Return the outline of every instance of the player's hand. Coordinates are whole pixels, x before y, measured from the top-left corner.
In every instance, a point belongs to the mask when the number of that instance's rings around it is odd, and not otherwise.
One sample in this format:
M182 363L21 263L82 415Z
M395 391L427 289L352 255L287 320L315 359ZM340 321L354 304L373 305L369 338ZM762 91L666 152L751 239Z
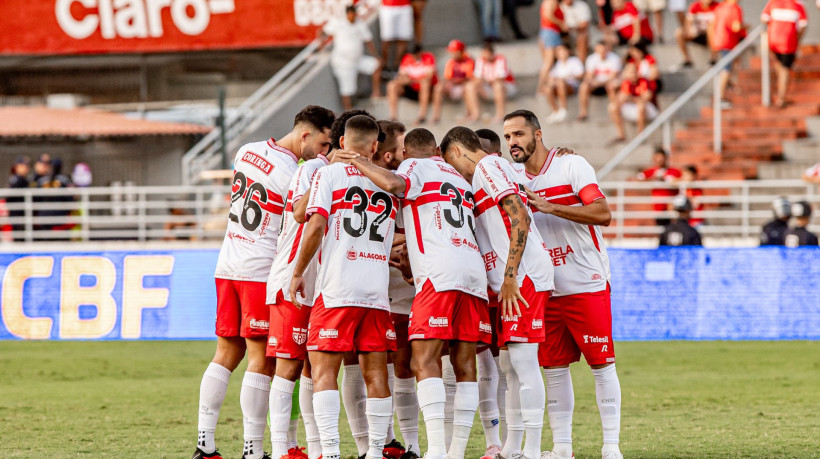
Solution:
M550 214L553 212L554 204L550 203L544 198L536 194L531 190L525 187L525 192L527 193L529 205L536 209L538 211L545 214Z
M555 154L556 157L559 157L567 155L574 155L576 154L573 149L562 147L558 147Z
M348 150L336 150L333 158L331 162L333 163L342 162L348 164L352 164L352 161L362 155Z
M291 281L289 292L290 301L297 309L301 309L302 306L298 299L297 295L300 294L304 298L304 292L305 284L303 276L296 276L294 275Z
M391 251L391 256L389 262L390 266L400 270L404 279L412 279L413 276L409 261L408 253L405 245L397 245Z
M501 287L501 291L499 295L499 299L502 304L502 316L505 317L521 316L521 310L519 306L519 302L523 304L526 308L530 308L528 304L521 294L516 277L506 277Z

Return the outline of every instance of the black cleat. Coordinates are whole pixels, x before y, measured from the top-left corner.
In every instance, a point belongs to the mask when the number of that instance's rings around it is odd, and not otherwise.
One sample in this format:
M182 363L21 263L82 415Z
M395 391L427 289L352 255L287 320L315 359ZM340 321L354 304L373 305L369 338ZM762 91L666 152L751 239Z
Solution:
M222 457L220 453L219 455L218 449L216 450L212 453L206 453L202 451L198 446L193 455L192 459L214 458L218 458L221 459Z
M416 453L411 450L407 450L404 454L401 455L400 459L419 459L419 457Z

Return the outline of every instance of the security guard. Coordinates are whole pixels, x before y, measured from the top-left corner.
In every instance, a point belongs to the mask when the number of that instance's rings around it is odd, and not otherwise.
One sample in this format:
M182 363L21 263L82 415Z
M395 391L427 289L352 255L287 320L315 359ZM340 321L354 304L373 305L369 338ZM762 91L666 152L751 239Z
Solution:
M789 228L788 223L791 216L791 204L788 199L784 197L780 197L773 202L772 206L775 218L764 226L760 238L760 246L781 246L785 245L785 235Z
M666 226L664 232L660 235L659 246L702 246L701 236L697 230L690 225L689 220L692 209L692 203L686 196L676 196L673 201L673 209L678 212L678 218L674 220Z
M807 229L811 218L812 209L810 204L805 201L800 201L795 203L791 207L791 214L795 219L795 227L788 230L785 236L785 245L788 247L813 246L818 246L818 237Z

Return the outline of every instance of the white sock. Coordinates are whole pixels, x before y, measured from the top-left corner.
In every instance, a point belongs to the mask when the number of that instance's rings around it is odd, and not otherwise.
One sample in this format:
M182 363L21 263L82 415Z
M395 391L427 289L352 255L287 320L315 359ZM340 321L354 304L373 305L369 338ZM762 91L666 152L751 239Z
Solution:
M368 436L369 440L369 448L367 454L367 458L382 459L386 436L389 424L392 424L393 414L393 402L392 397L382 398L368 398L366 404L366 412L369 428Z
M604 445L616 445L615 451L619 442L620 422L621 392L619 381L614 363L604 368L592 370L596 386L596 398L602 423L603 433L603 441Z
M197 445L199 449L209 454L214 452L216 448L214 436L222 403L223 403L231 374L231 371L221 365L211 362L205 371L201 382L200 391L198 425L198 440Z
M445 443L448 450L452 439L454 412L454 402L457 383L453 366L448 355L442 356L442 377L445 389L446 402L445 403L444 421Z
M240 394L240 404L243 415L244 433L244 443L243 454L249 459L262 458L264 433L267 422L266 418L271 387L271 378L266 375L245 371Z
M513 454L521 451L521 445L524 435L524 425L521 412L521 405L519 385L519 381L511 363L510 352L507 350L500 351L499 361L501 369L506 376L507 388L505 395L506 399L506 410L507 432L501 455L506 458L511 458Z
M271 444L271 457L279 457L287 455L288 447L288 434L292 404L293 391L296 383L275 375L272 382L269 400L270 426Z
M507 383L506 376L501 369L498 355L494 359L498 374L498 390L496 399L497 401L499 413L499 427L502 443L505 439L507 430L506 415L506 401ZM505 350L499 352L509 352Z
M299 401L301 414L305 428L308 452L309 459L318 459L322 454L319 432L315 421L313 403L313 379L302 376L300 380Z
M289 421L289 426L287 434L287 450L289 451L298 447L298 417L296 418L291 418Z
M368 427L366 413L366 387L360 367L357 363L356 365L345 365L341 388L342 399L351 431L357 446L359 456L366 454L368 449Z
M418 382L417 387L419 405L423 415L427 433L428 445L426 452L432 456L439 456L446 455L446 447L444 435L444 415L446 398L444 384L441 378L428 378Z
M508 345L511 363L518 378L521 404L521 413L526 435L522 456L526 459L539 459L541 451L541 441L543 424L545 397L545 391L543 379L538 362L538 343L518 343Z
M391 397L394 392L395 376L394 368L394 364L391 363L387 365L388 377L388 386L390 391ZM391 420L388 425L387 435L386 438L385 443L389 443L396 438L393 424L391 415Z
M553 451L562 456L570 456L572 452L572 421L574 405L574 396L570 368L543 369L547 384L547 408L550 425L553 435Z
M490 349L486 349L477 356L479 403L478 407L480 418L485 436L486 446L496 445L501 446L499 430L499 419L500 415L497 401L498 387L498 371Z
M393 396L395 411L398 419L398 423L405 445L407 451L412 451L421 457L421 451L418 442L418 434L419 404L416 392L415 378L396 378L395 383L395 390Z
M328 391L314 392L313 399L314 415L321 440L321 445L323 453L323 459L339 459L341 455L340 449L339 419L341 410L338 390L326 390Z
M464 459L464 457L469 439L474 417L479 404L479 390L477 382L458 382L454 402L454 416L453 437L447 455L448 459Z

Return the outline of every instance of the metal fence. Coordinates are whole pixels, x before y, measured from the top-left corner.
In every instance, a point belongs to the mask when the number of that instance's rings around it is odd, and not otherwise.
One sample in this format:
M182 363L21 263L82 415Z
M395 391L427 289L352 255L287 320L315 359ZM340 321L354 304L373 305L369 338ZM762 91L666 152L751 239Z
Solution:
M130 240L137 241L180 240L219 240L224 236L230 199L230 185L221 185L146 187L148 186L127 186L57 189L0 189L0 240L33 242L52 240L75 241ZM816 209L820 209L820 194L817 187L798 180L709 181L674 184L634 182L604 182L601 186L613 211L613 223L603 231L605 235L619 239L634 237L650 237L663 231L655 219L675 218L675 212L655 208L667 208L674 196L653 196L652 190L664 189L682 193L689 189L702 189L703 195L692 198L697 209L691 217L706 220L699 229L705 236L730 238L755 236L759 233L761 225L772 218L771 202L779 196L808 200ZM820 232L820 225L813 225L812 230Z

